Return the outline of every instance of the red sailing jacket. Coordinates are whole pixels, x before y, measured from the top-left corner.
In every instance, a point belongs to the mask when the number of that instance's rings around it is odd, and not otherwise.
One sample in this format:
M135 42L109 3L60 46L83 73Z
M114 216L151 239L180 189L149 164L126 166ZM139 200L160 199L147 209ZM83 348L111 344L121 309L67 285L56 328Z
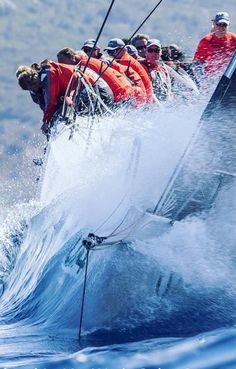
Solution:
M65 95L67 88L69 82L73 74L74 68L72 65L68 65L49 61L45 66L45 63L39 73L40 78L43 83L43 87L42 89L44 101L44 109L43 123L49 123L53 115L62 104L62 99ZM84 77L88 82L92 84L95 82L95 78L88 72L90 71L85 71ZM71 86L71 90L73 90L73 87L77 78L77 74L75 72Z
M140 104L144 104L147 100L146 93L146 89L139 74L133 69L127 59L127 64L126 62L120 63L120 59L116 61L114 60L112 61L111 68L121 73L126 75L129 80L131 81L133 88L134 98L134 102L135 106L139 105Z
M91 57L88 63L88 67L90 68L100 75L102 72L102 77L110 87L114 95L114 102L118 102L127 100L133 97L134 94L133 87L129 81L126 78L123 71L119 71L107 66L107 64L102 62L102 61ZM84 56L79 58L82 64L82 65L86 65L87 60L88 58Z
M231 58L236 50L236 34L229 32L227 32L225 36L221 37L216 37L215 33L211 33L202 38L199 43L197 47L194 57L194 61L200 61L205 63L205 70L206 74L218 73L223 72Z
M53 115L62 103L60 99L63 95L64 97L67 87L67 86L73 73L73 66L57 63L51 61L44 65L43 66L39 73L40 78L43 83L43 88L42 88L45 105L44 106L44 111L43 122L48 124ZM76 80L76 74L75 77Z
M125 52L119 60L118 62L123 65L130 67L139 75L143 83L145 89L146 97L146 102L148 103L152 103L153 101L153 92L151 80L147 72L143 66L139 62L126 52Z

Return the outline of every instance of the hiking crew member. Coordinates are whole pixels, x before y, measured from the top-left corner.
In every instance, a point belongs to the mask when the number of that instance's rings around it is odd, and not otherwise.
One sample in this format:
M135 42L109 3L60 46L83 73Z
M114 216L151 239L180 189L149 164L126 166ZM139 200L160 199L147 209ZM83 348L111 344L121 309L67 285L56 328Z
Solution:
M231 59L233 55L236 50L236 34L228 31L230 23L229 13L224 12L218 12L212 21L213 23L212 28L212 32L207 35L201 39L197 47L194 57L193 64L195 65L196 73L201 74L204 76L214 76L221 75L224 70Z
M146 55L146 51L147 41L149 40L149 36L145 34L137 34L132 38L131 43L132 45L136 47L140 59L145 59Z
M72 66L56 63L51 61L47 61L47 63L41 64L38 69L30 67L26 70L24 70L20 73L21 66L17 72L18 82L22 89L28 90L32 93L39 94L43 97L43 103L40 105L44 112L43 119L43 124L41 128L46 135L49 131L51 121L55 112L62 106L64 97L67 89L68 84L74 72ZM94 79L88 72L83 77L90 83L94 83ZM74 79L73 83L75 84L77 77L74 73Z
M147 43L146 58L140 63L144 66L150 77L152 84L154 94L158 101L166 101L172 98L171 79L167 68L164 63L160 60L161 54L161 44L159 40L155 39L149 39Z
M137 105L146 103L147 99L146 94L146 89L141 77L133 68L131 64L132 60L136 63L135 59L132 58L127 52L125 48L125 43L121 39L115 38L108 42L108 45L104 49L110 57L112 61L111 67L117 70L122 73L123 72L131 82L133 85L135 103L136 107ZM125 54L126 56L122 63L121 59ZM122 66L121 68L120 63ZM115 61L112 60L115 59Z
M145 103L153 103L153 91L151 82L148 74L144 67L135 59L127 52L125 45L121 39L113 39L109 41L108 46L104 49L108 51L108 55L112 56L118 63L126 67L126 71L125 72L128 77L132 80L130 77L131 70L138 74L141 79L142 83L141 85L142 89L146 96Z
M89 39L85 41L81 49L82 50L89 56L99 59L102 57L101 49L98 44L96 46L91 55L91 52L93 48L95 43L95 39Z
M137 60L139 57L137 49L136 50L135 46L128 44L125 47L127 52L129 52L127 53L133 57L133 58Z
M171 45L169 46L162 47L162 53L161 58L167 68L171 79L172 89L175 98L178 97L182 98L187 99L192 96L192 93L199 94L198 88L194 80L194 76L190 74L190 62L189 65L189 75L183 67L187 65L187 63L182 63L182 60L184 60L184 55L180 48L176 45Z
M30 90L30 95L34 103L36 103L38 106L39 104L40 109L44 111L45 107L45 102L44 100L42 88L40 88L36 91ZM24 71L24 73L26 72L31 73L32 68L36 70L37 72L40 68L39 65L36 63L35 63L30 66L21 66L17 69L16 74L17 79Z

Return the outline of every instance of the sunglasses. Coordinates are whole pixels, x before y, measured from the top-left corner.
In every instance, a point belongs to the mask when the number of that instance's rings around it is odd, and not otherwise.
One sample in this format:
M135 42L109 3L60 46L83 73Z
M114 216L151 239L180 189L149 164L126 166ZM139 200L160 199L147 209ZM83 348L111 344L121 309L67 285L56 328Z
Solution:
M152 53L160 53L161 49L160 51L160 48L156 48L154 49L151 48L147 49L147 52Z
M93 48L87 47L83 47L83 49L82 50L86 53L90 53L92 49Z
M136 46L137 51L138 50L141 50L146 49L146 45L142 45L144 46Z
M228 26L228 24L224 23L216 23L216 26L220 27L224 27L224 28Z
M119 49L109 50L110 49L106 50L109 55L115 55Z

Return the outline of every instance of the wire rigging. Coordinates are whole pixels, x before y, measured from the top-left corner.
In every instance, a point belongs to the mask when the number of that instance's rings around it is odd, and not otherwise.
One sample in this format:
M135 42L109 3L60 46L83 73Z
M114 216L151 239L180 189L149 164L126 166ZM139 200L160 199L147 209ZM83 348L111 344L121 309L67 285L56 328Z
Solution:
M142 22L129 38L127 42L129 45L129 43L131 40L140 29L146 22L155 11L159 5L160 5L163 0L159 0L159 1L151 11ZM115 57L113 57L113 58L109 64L106 67L100 74L96 81L93 83L95 84L107 69L108 69L115 59ZM124 46L120 49L122 50L126 47Z
M86 69L93 53L96 47L101 34L105 25L112 8L114 4L115 0L112 0L110 5L103 22L101 27L100 28L100 29L97 36L94 44L91 50L88 58L83 70L84 73Z

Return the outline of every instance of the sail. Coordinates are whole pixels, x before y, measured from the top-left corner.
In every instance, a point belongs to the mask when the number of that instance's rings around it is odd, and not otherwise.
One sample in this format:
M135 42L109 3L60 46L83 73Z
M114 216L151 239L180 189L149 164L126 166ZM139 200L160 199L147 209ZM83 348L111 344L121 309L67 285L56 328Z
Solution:
M236 175L236 53L235 53L224 74L220 80L207 106L204 111L194 134L179 163L170 179L168 184L154 210L153 213L158 215L167 217L173 220L180 220L188 215L211 208L221 188L232 181Z

